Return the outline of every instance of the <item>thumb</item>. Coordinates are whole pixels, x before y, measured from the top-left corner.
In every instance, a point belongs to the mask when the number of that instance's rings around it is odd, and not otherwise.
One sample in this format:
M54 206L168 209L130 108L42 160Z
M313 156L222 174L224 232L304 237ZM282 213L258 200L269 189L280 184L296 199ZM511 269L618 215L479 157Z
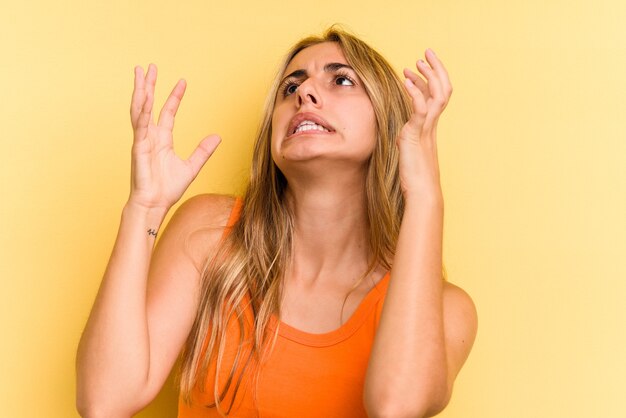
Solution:
M191 168L192 169L194 178L199 172L202 167L213 153L221 141L221 138L217 135L213 134L203 139L198 146L192 153L187 161Z

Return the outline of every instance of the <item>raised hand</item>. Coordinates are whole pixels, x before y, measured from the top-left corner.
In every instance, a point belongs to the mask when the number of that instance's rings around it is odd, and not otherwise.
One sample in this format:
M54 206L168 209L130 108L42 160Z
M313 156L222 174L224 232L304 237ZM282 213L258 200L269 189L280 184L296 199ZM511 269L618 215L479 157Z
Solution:
M135 78L130 113L134 136L132 151L130 203L150 209L154 208L167 210L177 202L221 141L217 134L205 137L187 160L182 160L174 153L172 132L175 117L186 88L186 81L180 80L175 86L166 101L159 115L158 123L154 124L153 113L154 94L157 75L157 67L151 63L144 78L143 67L135 66Z
M452 89L447 72L443 65L431 49L427 49L425 53L428 64L421 60L417 61L417 69L426 78L426 82L418 75L408 69L404 69L405 81L405 87L412 101L413 114L402 128L397 140L400 156L399 166L402 189L405 197L417 195L419 199L441 199L442 195L440 181L436 139L436 131L439 118L446 106L452 93Z

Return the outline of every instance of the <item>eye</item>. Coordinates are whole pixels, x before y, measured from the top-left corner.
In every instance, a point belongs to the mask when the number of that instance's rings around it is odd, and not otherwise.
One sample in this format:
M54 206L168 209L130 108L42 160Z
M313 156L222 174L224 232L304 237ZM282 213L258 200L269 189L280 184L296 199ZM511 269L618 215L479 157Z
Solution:
M355 84L351 78L345 75L338 75L335 79L336 84L338 85L351 86L355 85Z
M281 88L281 90L283 97L285 97L295 93L299 85L299 84L292 80L286 80L283 84Z
M292 83L288 85L284 88L286 95L295 93L297 89L298 85L293 83Z

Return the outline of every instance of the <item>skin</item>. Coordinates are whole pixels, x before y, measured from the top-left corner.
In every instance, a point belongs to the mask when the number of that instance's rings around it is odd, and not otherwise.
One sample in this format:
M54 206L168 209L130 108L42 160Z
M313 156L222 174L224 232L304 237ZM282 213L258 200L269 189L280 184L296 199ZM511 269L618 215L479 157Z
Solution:
M186 201L175 213L154 250L155 235L172 205L177 202L221 141L215 134L204 138L186 161L174 155L172 133L175 116L187 86L183 79L175 85L155 123L153 106L157 69L152 63L145 74L141 67L135 67L135 85L130 109L133 134L130 196L123 210L117 238L77 353L77 407L82 416L130 417L150 402L162 387L190 330L196 309L203 256L214 253L233 202L228 196L200 195ZM443 205L436 148L436 125L452 91L444 66L429 49L426 64L417 64L418 74L405 69L407 91L412 98L414 113L396 141L400 151L400 174L406 205L386 300L369 363L364 391L364 404L370 416L431 416L444 408L450 398L453 382L469 353L476 334L476 311L470 297L458 287L441 281L441 246L443 226ZM329 62L345 62L342 52L333 44L320 44L301 51L286 70L305 69L308 75L290 95L277 101L273 116L272 156L289 180L288 199L296 215L293 256L285 277L284 321L307 332L325 332L338 327L336 312L346 291L367 266L367 243L363 193L364 163L374 147L373 110L356 77L354 87L335 79L321 69ZM336 129L331 135L302 135L289 142L287 126L294 114L304 111L317 112ZM345 321L374 282L385 273L379 268L347 304ZM198 232L201 224L219 227Z
M367 267L367 222L365 208L364 184L366 163L374 148L376 128L373 108L364 88L354 70L342 69L353 82L349 81L344 75L323 70L327 63L348 63L336 43L322 43L305 49L296 55L284 72L289 75L295 70L306 70L307 76L293 81L296 91L285 97L279 91L272 119L272 154L275 162L288 179L288 198L295 211L294 246L293 256L285 277L285 296L282 306L282 320L297 328L314 332L326 332L339 327L338 316L343 298ZM310 131L289 139L289 122L297 113L313 113L322 117L335 131L330 133ZM347 302L344 312L344 321L355 310L362 297L386 273L378 268L371 277Z
M291 74L296 70L304 70L308 75L297 77L286 77L289 92L284 96L284 85L278 93L272 119L272 158L287 177L310 175L310 169L331 168L339 172L348 164L363 168L375 145L376 126L373 107L359 77L352 69L344 68L334 71L326 71L323 66L330 63L348 64L337 43L323 43L306 48L295 56L287 67L285 74ZM287 130L290 120L298 113L312 113L320 116L327 121L335 132L308 131L290 140ZM314 162L317 164L303 164Z
M397 143L400 153L399 164L401 183L406 205L391 274L391 280L367 371L364 398L366 409L376 416L406 416L415 417L432 416L440 412L449 403L455 378L469 354L477 332L477 313L471 298L461 288L441 280L443 223L443 196L440 185L436 133L437 123L451 96L452 88L445 67L432 50L426 49L427 63L419 59L415 66L425 79L408 69L404 70L406 90L412 100L413 114L401 130Z

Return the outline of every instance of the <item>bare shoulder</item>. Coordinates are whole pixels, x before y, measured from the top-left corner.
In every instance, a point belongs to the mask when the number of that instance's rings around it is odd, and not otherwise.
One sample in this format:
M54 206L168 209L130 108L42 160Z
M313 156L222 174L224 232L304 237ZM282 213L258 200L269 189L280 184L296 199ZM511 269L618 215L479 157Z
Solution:
M470 352L476 337L478 324L478 318L476 306L468 293L458 286L448 282L444 282L443 297L443 307L445 335L446 343L448 354L451 378L457 375L468 356Z
M235 202L235 196L215 194L199 194L188 199L179 206L168 223L166 231L170 236L175 235L179 244L183 246L185 253L191 257L196 267L200 268L206 259L207 254L212 253L218 244L226 227Z
M200 194L192 197L185 201L176 211L172 219L177 218L179 222L182 222L192 227L209 226L225 226L228 220L235 201L235 197L230 195L210 194Z
M202 279L202 269L206 259L214 254L229 218L235 199L229 196L213 195L197 195L182 203L173 214L156 245L151 260L148 276L146 310L149 325L150 347L150 371L151 387L147 392L151 400L162 386L192 327L197 311Z
M472 335L476 335L478 317L476 306L468 293L460 287L446 281L444 282L443 295L444 316L451 326L458 328L457 332L465 333L473 341Z

